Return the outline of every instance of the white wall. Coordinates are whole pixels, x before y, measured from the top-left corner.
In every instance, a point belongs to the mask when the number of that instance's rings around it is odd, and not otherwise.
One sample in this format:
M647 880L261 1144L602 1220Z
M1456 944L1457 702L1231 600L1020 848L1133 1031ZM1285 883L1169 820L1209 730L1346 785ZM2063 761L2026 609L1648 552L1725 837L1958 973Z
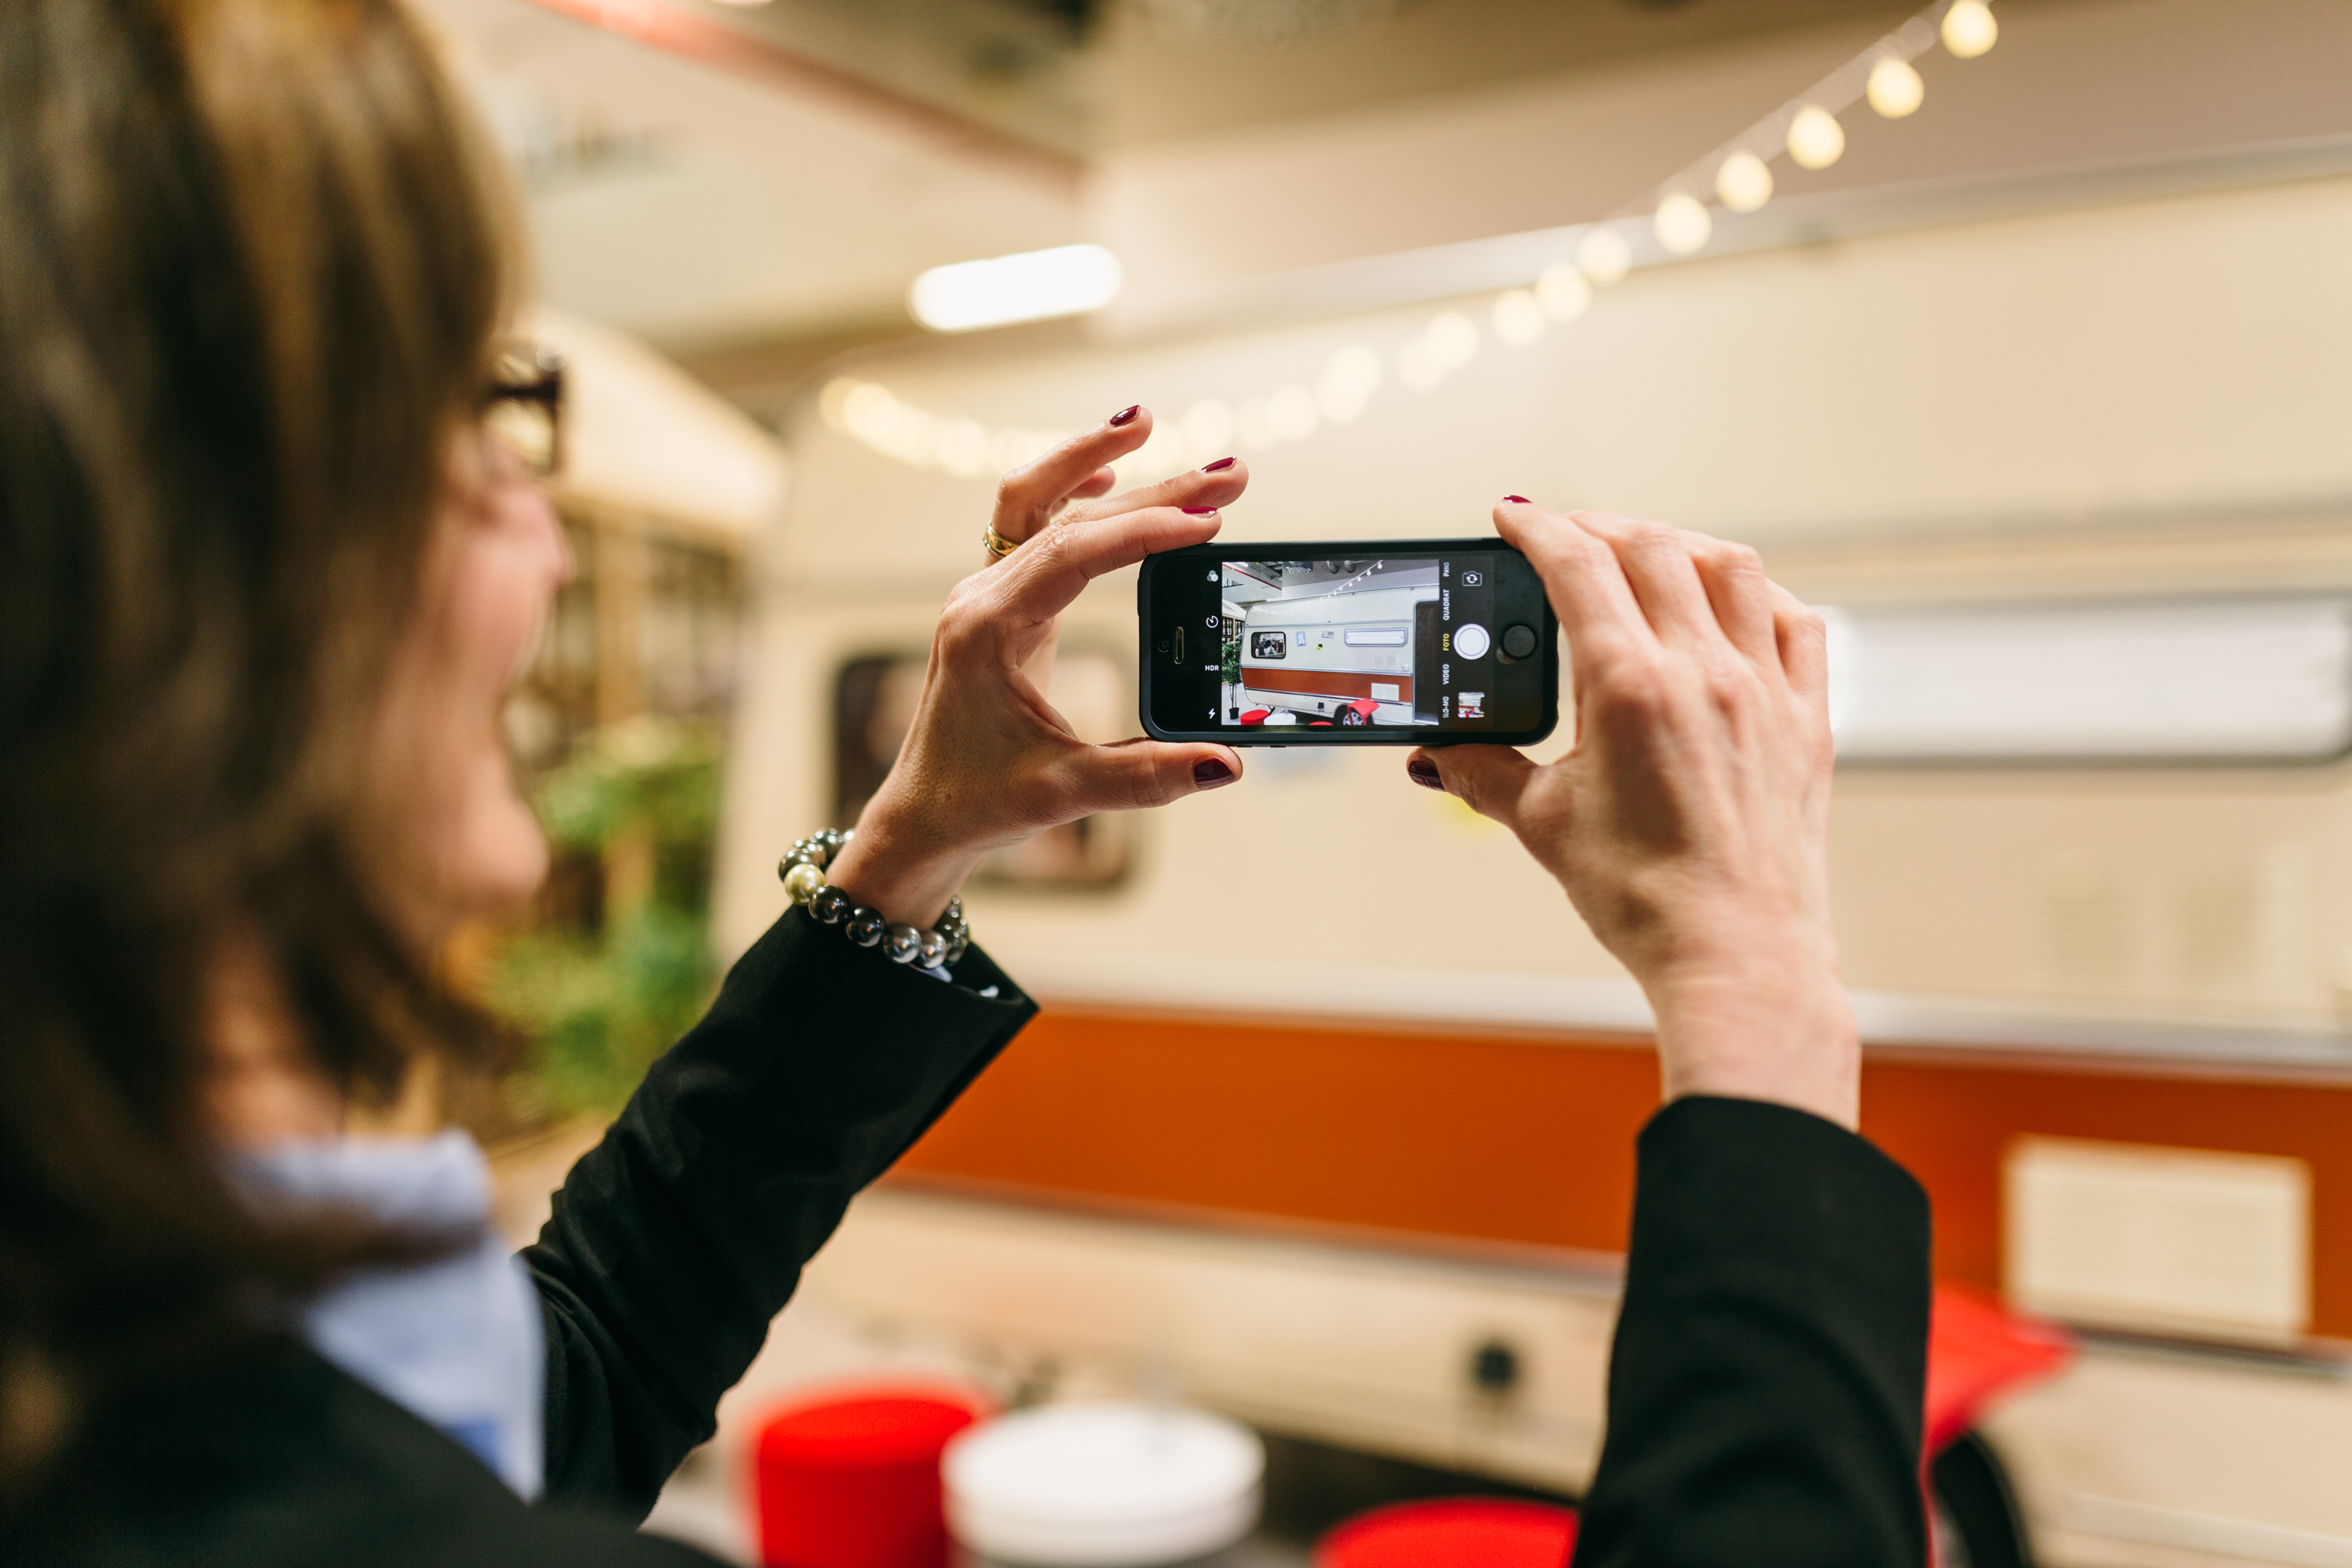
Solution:
M1163 413L1313 384L1336 351L1369 345L1390 369L1360 420L1250 453L1254 485L1226 525L1231 539L1483 532L1500 493L1641 512L1754 541L1800 590L1846 598L2352 583L2352 180L2315 181L1893 235L1641 271L1528 348L1496 343L1483 299L1454 302L1479 325L1479 353L1433 393L1401 386L1396 356L1441 306L1118 350L940 342L874 360L856 371L911 405L1000 426L1076 427L1139 397ZM1834 889L1852 984L1863 987L2326 1024L2351 921L2352 795L2337 767L2271 771L1851 774L1841 782ZM979 939L1033 984L1253 1003L1272 989L1340 997L1387 984L1389 1013L1432 1016L1507 976L1612 976L1616 969L1507 838L1404 781L1395 753L1254 753L1245 783L1160 815L1135 883L1108 898L975 897ZM944 586L972 564L991 485L906 467L823 425L811 408L794 429L796 493L767 558L719 896L722 935L739 947L780 907L772 857L826 810L828 683L839 658L885 646L919 647ZM1317 914L1272 944L1233 916L1234 890L1256 885L1243 847L1271 844L1311 874ZM1072 614L1072 634L1131 644L1131 577L1098 584ZM1154 445L1170 462L1215 456Z

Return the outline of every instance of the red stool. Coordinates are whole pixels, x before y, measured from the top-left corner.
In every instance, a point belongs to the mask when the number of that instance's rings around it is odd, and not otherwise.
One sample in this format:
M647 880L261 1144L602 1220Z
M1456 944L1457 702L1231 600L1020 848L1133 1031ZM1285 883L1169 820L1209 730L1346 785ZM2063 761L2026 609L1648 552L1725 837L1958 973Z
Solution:
M946 1568L949 1551L943 1511L940 1454L949 1439L976 1420L982 1406L937 1388L866 1389L786 1409L772 1417L759 1432L754 1447L754 1485L762 1562L772 1568Z
M1973 1427L1985 1407L2012 1389L2053 1374L2072 1362L2075 1348L2074 1336L2063 1329L2010 1310L1996 1301L1965 1288L1937 1283L1933 1295L1927 1376L1925 1452L1930 1458Z
M1577 1516L1571 1509L1508 1500L1451 1499L1402 1504L1375 1510L1339 1524L1317 1543L1312 1568L1567 1568L1576 1536Z

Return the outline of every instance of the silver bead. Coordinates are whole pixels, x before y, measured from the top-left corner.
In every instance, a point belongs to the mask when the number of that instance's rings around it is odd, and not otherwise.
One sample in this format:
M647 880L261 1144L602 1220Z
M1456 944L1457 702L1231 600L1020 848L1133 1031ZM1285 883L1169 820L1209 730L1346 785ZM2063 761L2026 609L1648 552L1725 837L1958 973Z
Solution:
M945 964L950 967L961 962L969 949L969 942L967 937L960 934L948 942L944 961Z
M948 939L933 929L920 933L916 962L917 966L927 969L939 967L944 961L949 946Z
M793 866L783 876L783 885L793 904L806 906L826 885L823 872L813 865L804 863Z
M852 900L838 888L828 886L817 893L809 906L813 915L823 923L829 925L838 924L850 914L855 906Z
M845 935L857 946L869 948L876 946L884 938L887 923L878 912L868 908L860 907L853 910L845 923Z
M894 923L888 926L884 942L884 951L893 962L906 963L912 960L919 948L922 933L911 924Z

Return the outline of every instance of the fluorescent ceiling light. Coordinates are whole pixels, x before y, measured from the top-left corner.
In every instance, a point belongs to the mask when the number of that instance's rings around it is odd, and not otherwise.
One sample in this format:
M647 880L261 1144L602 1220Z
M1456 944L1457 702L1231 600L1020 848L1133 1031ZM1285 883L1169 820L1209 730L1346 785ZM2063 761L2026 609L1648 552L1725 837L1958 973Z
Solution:
M919 322L939 331L960 331L1091 311L1108 304L1119 291L1123 277L1117 257L1098 245L1076 245L935 268L919 276L909 292L909 310Z
M2284 762L2327 759L2352 751L2352 595L2320 595L2037 606L1831 610L1832 710L1840 759L1856 762Z

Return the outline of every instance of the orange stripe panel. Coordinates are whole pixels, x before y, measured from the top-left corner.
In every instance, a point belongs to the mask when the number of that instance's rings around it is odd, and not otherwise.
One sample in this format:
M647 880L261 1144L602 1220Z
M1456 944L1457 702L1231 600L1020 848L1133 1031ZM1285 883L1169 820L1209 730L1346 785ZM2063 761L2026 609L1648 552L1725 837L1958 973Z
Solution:
M1401 1033L1054 1011L1039 1018L900 1164L909 1174L974 1179L1041 1192L1444 1236L1615 1251L1625 1247L1633 1182L1632 1140L1654 1107L1658 1079L1650 1051L1592 1037L1555 1040ZM2314 1167L2315 1331L2352 1339L2352 1086L2177 1077L1913 1059L1873 1059L1864 1068L1864 1131L1921 1179L1936 1202L1937 1272L1947 1278L1997 1288L1999 1160L2009 1139L2028 1132L2288 1155Z
M1354 699L1373 697L1372 684L1395 686L1398 695L1382 700L1412 701L1414 678L1398 672L1365 673L1271 668L1265 666L1244 666L1240 685L1247 689Z

